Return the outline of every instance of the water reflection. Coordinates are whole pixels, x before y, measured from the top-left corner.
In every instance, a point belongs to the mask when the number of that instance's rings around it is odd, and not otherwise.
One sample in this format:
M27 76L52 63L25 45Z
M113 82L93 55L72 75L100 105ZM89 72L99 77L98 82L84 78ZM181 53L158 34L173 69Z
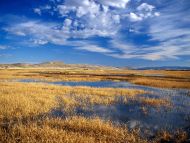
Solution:
M189 129L190 123L190 109L189 111L190 103L190 97L186 95L188 95L189 90L181 89L164 89L138 85L132 84L128 82L101 81L97 81L95 82L45 82L45 83L58 85L69 86L80 86L101 87L122 88L126 88L141 89L147 91L151 91L152 93L140 95L138 96L141 97L156 98L169 100L173 105L171 108L165 107L155 107L146 105L142 105L138 100L133 101L129 101L127 104L123 104L122 101L112 105L107 106L103 105L94 105L93 107L89 107L89 110L85 110L80 108L76 108L74 114L86 116L86 117L97 116L105 120L110 120L116 123L123 124L127 125L130 130L137 127L144 131L145 130L151 131L152 133L158 130L165 129L163 130L173 131L179 129ZM61 117L65 115L63 111L59 109L55 109L51 112L51 116ZM24 80L20 80L20 82L43 82L44 81Z

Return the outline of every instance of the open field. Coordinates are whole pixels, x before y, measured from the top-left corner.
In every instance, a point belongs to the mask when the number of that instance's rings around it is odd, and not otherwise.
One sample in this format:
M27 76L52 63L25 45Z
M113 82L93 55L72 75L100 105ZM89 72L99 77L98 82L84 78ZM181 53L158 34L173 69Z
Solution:
M123 102L127 102L128 99L132 99L135 100L135 95L145 93L143 90L125 89L101 88L79 87L66 87L50 85L45 84L29 83L28 84L24 83L4 82L5 83L0 82L1 89L0 90L1 94L0 107L1 105L0 112L1 114L0 119L6 118L10 119L17 118L21 118L24 116L36 116L36 115L48 112L55 108L59 108L63 106L63 109L72 109L78 106L84 108L90 105L99 104L104 104L106 105L115 103L120 99L115 98L121 96L123 97ZM144 99L142 99L142 102L149 102ZM158 106L160 102L158 99Z
M185 88L189 89L190 87L190 71L175 71L153 70L131 70L102 68L92 69L84 68L80 68L52 69L39 69L32 68L34 69L1 69L0 72L0 80L26 79L31 79L53 81L92 81L111 80L124 81L128 81L135 84L151 86L155 87L170 88Z
M80 117L73 117L70 119L62 120L58 118L56 119L47 119L47 114L51 112L51 110L58 108L67 112L72 112L76 106L84 107L94 104L111 104L118 101L115 100L115 96L124 96L126 100L123 102L127 102L127 98L134 98L137 94L144 93L143 91L118 89L99 89L83 87L74 88L70 87L63 87L39 84L7 83L0 83L1 88L0 91L0 112L1 128L0 141L5 142L14 142L18 141L23 142L30 142L31 140L37 142L49 141L56 142L101 142L123 142L127 141L132 142L146 142L145 140L141 140L135 133L130 133L124 128L118 127L114 127L111 122L104 123L100 118L91 119ZM143 98L142 102L147 102ZM82 102L76 101L80 99Z
M88 69L34 69L0 69L0 142L10 143L19 142L74 142L109 142L118 142L141 143L151 142L153 143L170 141L173 142L188 142L189 138L189 131L190 124L186 124L190 121L190 114L189 112L190 102L189 90L180 90L153 88L156 87L179 88L189 88L189 81L190 75L188 71L140 71L117 69L100 69L96 70ZM132 88L105 87L71 86L64 86L60 84L54 84L55 81L101 81L103 80L111 81L115 84L121 84L117 81L129 81L132 83L141 84L147 86L132 86ZM35 79L34 81L28 82L22 82L21 79ZM153 87L147 87L149 85Z

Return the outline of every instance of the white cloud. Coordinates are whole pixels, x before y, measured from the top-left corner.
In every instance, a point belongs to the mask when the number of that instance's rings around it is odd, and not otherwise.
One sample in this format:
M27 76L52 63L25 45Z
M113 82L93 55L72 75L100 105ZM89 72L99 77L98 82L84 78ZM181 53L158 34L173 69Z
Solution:
M128 16L130 20L130 21L134 22L143 20L144 19L140 16L139 16L136 14L132 12L128 15Z
M156 16L160 16L160 13L159 12L155 12L154 15Z
M68 6L61 4L62 5L57 5L57 10L62 17L67 16L67 14L71 12L76 11L76 7L72 6Z
M137 46L133 43L125 42L120 41L119 39L116 39L111 41L110 45L112 45L112 48L116 49L117 51L119 50L120 52L113 52L105 55L108 55L116 58L127 59L133 58L140 59L151 60L153 61L158 60L175 59L179 59L180 56L186 56L190 55L190 51L189 44L190 40L187 40L187 39L182 41L178 39L176 42L174 38L173 41L168 41L164 42L157 46L146 46L140 45L142 46ZM190 35L189 38L190 39Z
M86 3L78 7L76 13L77 11L77 17L79 17L79 18L85 15L90 15L88 16L94 18L100 11L100 5L95 3L96 2L85 0L89 2L84 2Z
M99 14L100 7L101 6L93 1L87 0L80 0L82 1L74 0L65 0L64 4L58 5L57 4L57 8L60 14L63 16L67 15L68 13L74 11L72 12L76 12L76 16L79 17L81 17L85 15L89 15L90 17L94 17L98 12Z
M91 52L104 53L109 53L114 52L110 50L105 48L94 45L86 45L82 47L78 47L74 49L87 51Z
M17 31L24 33L24 35L29 36L33 39L35 40L35 39L39 40L47 41L54 44L64 44L66 39L68 38L69 34L67 30L59 30L56 28L57 24L55 23L46 23L35 21L29 21L25 22L13 25L5 30L7 30L9 32L16 34L18 34L19 37L21 35L17 33L19 32Z
M155 7L155 6L147 4L148 3L142 3L141 5L137 7L137 10L140 11L152 11Z
M154 7L154 6L144 3L137 8L137 12L133 12L127 11L128 14L124 13L127 9L126 5L131 1L129 0L116 0L118 1L112 0L80 0L82 1L74 0L66 0L64 1L59 1L58 4L55 0L54 2L54 6L41 6L41 10L46 9L42 7L46 7L49 11L49 13L53 13L55 15L54 13L60 15L60 18L63 18L64 28L64 30L68 29L66 33L72 37L80 37L85 38L93 36L112 37L116 35L125 24L124 21L126 21L127 16L129 20L133 22L141 21L149 17L159 16L158 12L152 12ZM71 21L71 16L72 18L72 22L67 20L70 19ZM54 7L54 9L50 8ZM65 23L68 22L67 24Z
M120 22L120 15L112 15L112 18L114 22L115 23L119 24Z
M57 28L57 23L46 23L35 21L31 21L13 25L8 28L9 32L14 33L20 35L17 31L21 31L24 35L28 35L33 38L35 44L43 45L48 43L52 43L58 45L67 45L74 46L78 50L83 50L91 52L96 52L100 53L117 58L127 59L132 58L144 59L149 60L158 60L173 59L177 59L179 56L190 55L190 50L189 46L190 38L190 34L189 30L177 28L173 25L169 25L164 27L163 24L166 25L159 19L163 19L163 17L159 17L158 21L153 20L150 24L149 34L152 36L152 40L159 40L161 43L157 46L138 46L133 43L125 42L120 40L115 37L116 39L111 41L109 47L102 47L98 46L93 43L88 43L88 41L68 41L67 38L74 37L81 38L81 34L85 37L93 36L94 34L101 35L105 35L109 34L107 30L103 31L98 30L94 29L88 29L76 31L70 31L70 29L61 29ZM71 22L72 21L68 20L67 24L69 28L70 26ZM168 20L164 22L169 23ZM182 40L181 36L184 36ZM170 21L173 23L175 21ZM169 21L172 19L168 19ZM106 21L105 24L106 27ZM2 49L5 47L1 48Z
M74 14L76 15L71 17L76 17L72 26L71 29L79 29L76 31L72 31L72 32L75 36L81 34L81 37L94 36L104 36L102 37L108 36L112 36L116 34L119 30L121 26L121 21L123 17L122 14L112 10L108 7L115 7L123 9L129 1L130 0L121 0L117 1L111 0L112 1L96 0L80 0L82 1L74 0L65 0L62 4L58 4L57 6L57 10L61 17L67 17L67 19L72 12L72 16Z
M48 43L48 41L39 39L37 40L36 38L34 41L34 44L40 45L44 45Z
M41 9L39 8L35 8L34 10L34 14L35 13L39 15L43 14L41 13Z
M39 8L35 8L33 9L34 13L39 14L37 15L42 15L42 12L49 12L51 14L53 13L48 11L52 10L51 9L53 8L49 5L44 5L46 6L40 6Z
M154 11L155 7L155 6L147 4L148 3L144 3L142 4L135 9L138 9L134 12L130 12L127 16L128 17L130 21L134 22L141 21L145 19L153 17L157 17L161 15L159 14L161 13L157 12Z
M190 35L189 28L182 28L180 27L178 18L186 24L189 22L188 16L184 18L184 14L176 13L170 13L170 15L166 9L157 13L155 6L144 3L133 9L124 9L129 1L121 0L117 1L93 0L66 0L66 1L55 6L56 8L54 11L62 17L59 17L61 22L53 23L29 20L24 22L13 24L5 30L20 36L25 36L29 35L33 40L35 44L42 44L52 43L58 45L67 45L75 47L75 49L101 53L107 55L118 58L128 59L129 58L134 58L152 60L177 59L181 56L190 55L189 43ZM155 45L138 45L134 42L125 41L116 37L127 37L127 35L121 35L124 33L119 33L121 29L126 29L125 25L130 25L130 32L139 31L134 34L144 34L147 36L151 37L147 43L155 42ZM96 46L100 44L75 41L67 41L71 38L79 38L84 40L86 38L93 37L95 36L108 37L113 40L110 42L108 47ZM46 8L51 11L53 8ZM143 32L140 30L144 27ZM147 19L146 22L142 20Z
M14 35L15 34L21 36L26 36L26 34L24 32L20 31L15 31Z
M67 18L66 20L65 18L64 25L64 26L68 26L67 27L71 26L72 22L72 20Z
M98 2L102 4L102 5L114 7L119 8L125 8L128 3L130 0L95 0Z
M86 0L82 0L81 2L75 0L69 1L71 0L66 0L64 4L56 6L58 7L58 11L61 16L65 16L69 15L70 12L75 12L78 19L74 21L72 29L79 29L76 31L72 31L75 36L81 34L80 36L82 37L93 36L97 35L98 36L111 36L117 33L120 23L120 15L118 14L114 14L111 12L110 12L108 7L107 6L103 6L101 11L100 4L96 3L93 1ZM108 12L109 10L109 14Z
M103 10L105 13L109 12L109 7L104 5L102 5Z

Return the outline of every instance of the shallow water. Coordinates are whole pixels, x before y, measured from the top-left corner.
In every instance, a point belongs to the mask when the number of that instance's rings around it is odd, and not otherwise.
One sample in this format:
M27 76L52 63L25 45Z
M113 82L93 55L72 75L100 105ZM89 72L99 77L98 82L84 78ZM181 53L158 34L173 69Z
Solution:
M135 85L128 82L122 82L106 81L102 81L88 82L84 81L80 82L72 82L68 81L70 82L65 81L57 82L51 82L36 80L28 79L25 79L21 80L17 80L20 82L28 82L26 83L34 82L45 83L57 85L70 86L83 86L98 87L104 87L119 88L125 88L131 86L131 87L134 86L135 86Z
M70 86L82 86L99 87L124 88L141 89L147 91L151 91L152 93L140 95L136 98L141 97L156 98L169 100L172 104L172 108L163 106L159 107L155 107L148 105L142 105L138 100L134 101L130 101L129 103L125 104L122 103L122 100L116 104L111 105L107 106L103 105L96 105L88 108L91 110L85 110L78 108L75 110L75 114L80 115L78 114L88 117L97 116L105 120L110 120L116 123L128 125L129 129L137 128L136 127L141 129L143 134L145 129L150 137L153 133L162 129L172 131L179 129L189 131L190 127L190 96L188 96L190 91L185 89L167 89L151 87L132 84L128 82L101 81L91 82L47 82L31 80L27 80L18 80L21 82L39 82L57 85ZM64 116L63 112L55 109L51 113L52 116ZM146 114L142 109L143 106L146 110Z

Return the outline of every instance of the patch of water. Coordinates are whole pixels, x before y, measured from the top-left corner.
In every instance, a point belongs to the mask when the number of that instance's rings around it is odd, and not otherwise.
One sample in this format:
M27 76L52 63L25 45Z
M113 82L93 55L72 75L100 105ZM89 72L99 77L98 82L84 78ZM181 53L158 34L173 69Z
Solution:
M115 104L107 106L103 105L96 105L88 108L91 110L85 110L78 108L76 109L75 114L89 117L93 116L97 116L105 120L110 120L116 123L123 124L127 125L130 129L136 128L137 127L144 131L145 129L149 131L154 132L162 129L172 131L179 129L189 129L190 125L190 96L188 96L190 91L185 89L166 89L151 87L132 84L128 82L101 81L94 82L45 82L45 83L57 85L70 86L80 86L101 87L122 88L126 88L139 89L147 91L151 91L152 93L139 95L139 97L153 98L164 99L169 100L172 104L172 108L162 106L160 107L155 107L146 105L146 106L136 100L137 101L131 101L126 104L120 103ZM52 115L55 116L64 116L64 113L60 110L53 110ZM44 81L24 80L18 80L21 82L42 82ZM143 112L142 108L145 108L146 112L147 113Z
M122 82L106 81L97 81L93 82L85 81L77 82L65 81L51 82L38 80L28 79L23 79L21 80L17 80L20 82L32 83L30 82L44 83L57 85L70 86L83 86L98 87L103 87L107 88L105 87L118 88L125 88L130 86L134 86L135 85L128 82Z

